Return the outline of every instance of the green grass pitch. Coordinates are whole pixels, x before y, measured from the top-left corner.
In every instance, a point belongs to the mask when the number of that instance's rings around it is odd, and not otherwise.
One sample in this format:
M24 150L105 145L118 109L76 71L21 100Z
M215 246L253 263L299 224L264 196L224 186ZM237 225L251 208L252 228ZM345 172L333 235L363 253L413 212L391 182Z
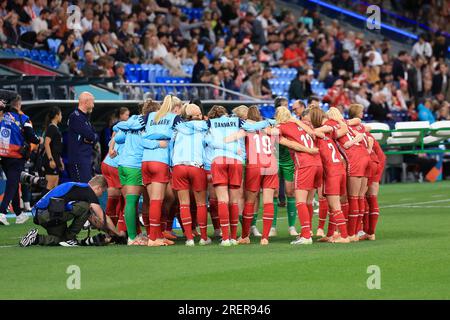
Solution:
M287 223L285 209L280 210L278 224L278 237L271 239L269 247L260 247L258 238L250 245L224 248L218 246L217 239L212 246L187 248L181 238L175 246L154 248L117 246L77 248L49 247L38 247L20 248L17 244L21 235L33 226L31 222L23 225L0 226L0 268L3 274L0 290L0 299L450 299L450 182L441 182L433 184L395 184L382 186L379 201L381 212L376 241L372 242L367 241L345 245L341 244L314 243L310 246L293 246L289 244L291 238L287 234ZM68 275L66 271L69 265L78 265L81 271L81 290L69 290L66 286ZM366 281L371 275L366 271L370 265L379 266L381 274L381 288L369 290Z

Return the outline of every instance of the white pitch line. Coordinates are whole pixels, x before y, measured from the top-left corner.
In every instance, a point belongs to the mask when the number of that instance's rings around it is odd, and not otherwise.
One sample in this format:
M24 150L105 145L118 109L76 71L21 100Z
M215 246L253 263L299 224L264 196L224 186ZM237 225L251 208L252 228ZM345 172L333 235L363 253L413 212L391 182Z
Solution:
M416 205L428 204L441 203L446 202L450 202L450 199L444 199L442 200L437 200L421 202L411 203L400 204L396 204L384 206L380 206L380 209L390 208L401 207Z
M16 247L19 245L8 245L4 246L0 246L0 248L5 248Z

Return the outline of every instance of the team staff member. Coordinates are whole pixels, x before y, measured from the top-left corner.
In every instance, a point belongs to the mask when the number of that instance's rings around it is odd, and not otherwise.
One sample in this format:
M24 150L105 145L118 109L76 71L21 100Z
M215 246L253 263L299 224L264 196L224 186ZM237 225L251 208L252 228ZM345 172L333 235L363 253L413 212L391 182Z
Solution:
M20 179L20 175L24 168L26 162L29 157L30 149L30 143L39 144L41 140L36 136L29 118L25 114L21 113L21 97L17 95L10 100L10 111L4 113L3 119L0 124L0 149L1 165L7 179L5 191L3 200L0 206L0 224L8 225L6 218L6 214L10 203L17 194ZM24 223L28 218L27 214L22 213L20 208L19 197L16 197L16 201L13 201L13 210L17 217L15 223Z
M45 189L42 194L44 195L58 185L60 172L64 170L64 164L61 157L62 151L62 135L58 127L62 119L62 114L60 108L54 107L48 112L46 119L46 127L44 144L45 152L43 161L47 183L46 191Z
M25 247L33 245L53 246L58 245L69 247L81 245L87 245L91 244L89 238L79 243L76 238L88 219L95 227L102 229L111 235L118 236L110 219L104 215L99 203L98 199L107 188L107 183L105 178L98 174L87 183L76 183L72 182L64 183L55 188L48 193L36 203L32 210L34 218L34 222L46 229L48 235L39 235L37 229L30 230L20 241L20 246ZM68 221L72 221L71 225L67 226Z
M82 92L79 97L79 104L77 110L76 110L70 114L68 122L68 169L71 180L75 182L88 182L92 176L92 162L93 146L98 140L98 136L95 131L89 120L89 115L91 114L94 107L94 96L88 92Z

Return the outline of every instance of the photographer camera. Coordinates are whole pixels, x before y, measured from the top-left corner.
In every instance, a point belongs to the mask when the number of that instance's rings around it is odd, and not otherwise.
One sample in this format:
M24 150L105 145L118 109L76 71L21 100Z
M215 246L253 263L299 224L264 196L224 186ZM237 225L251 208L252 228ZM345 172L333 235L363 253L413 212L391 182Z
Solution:
M6 216L10 202L12 201L13 210L17 217L16 224L21 224L28 220L28 216L20 210L20 200L17 195L21 174L24 169L25 164L30 155L30 143L38 144L42 141L36 136L29 118L21 112L21 97L15 93L4 90L0 90L0 100L4 101L2 110L3 116L0 122L0 162L7 179L5 191L3 200L0 206L0 224L9 225Z
M78 183L72 182L64 183L51 190L39 201L35 205L32 209L34 223L41 226L47 230L48 235L39 235L37 229L30 230L20 241L20 246L24 247L34 245L51 246L58 245L68 247L78 246L103 245L113 241L118 242L122 239L117 232L114 225L108 216L105 215L99 204L98 198L106 191L107 185L106 179L101 175L97 175L90 180L89 183ZM89 220L90 225L107 233L101 234L78 241L76 237L81 231L84 225ZM71 225L67 226L68 221L72 221Z

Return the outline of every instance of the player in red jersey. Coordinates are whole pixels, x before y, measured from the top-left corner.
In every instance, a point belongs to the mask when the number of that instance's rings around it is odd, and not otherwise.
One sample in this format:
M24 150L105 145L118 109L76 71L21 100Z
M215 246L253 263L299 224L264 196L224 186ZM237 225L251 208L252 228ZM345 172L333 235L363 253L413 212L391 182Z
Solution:
M360 217L360 207L363 211L365 207L364 201L360 201L360 196L364 197L367 185L367 178L369 175L369 166L370 158L367 148L361 142L365 137L365 133L360 133L353 129L349 126L349 132L341 136L337 135L337 140L339 144L341 153L346 157L347 163L347 172L348 178L347 185L347 189L349 204L348 227L348 232L351 241L358 241L359 239L356 233L357 232L358 220L361 221L363 216ZM329 120L335 120L328 123L337 129L343 126L347 125L340 112L337 108L331 108L327 113ZM355 122L349 122L350 125L355 125Z
M256 132L246 133L242 131L235 137L240 138L245 135L245 142L247 161L245 175L245 204L243 214L242 235L238 242L241 244L250 244L250 239L249 237L251 224L254 216L254 208L260 191L262 188L263 202L263 233L260 241L261 245L268 245L269 234L274 216L274 205L273 200L275 191L278 186L278 165L275 150L275 135L269 136L264 129ZM248 109L247 122L257 122L262 120L258 107L253 106Z
M375 240L375 232L379 214L378 200L379 184L384 169L386 158L379 144L370 133L370 127L365 126L365 134L367 138L367 146L370 156L370 174L368 180L368 185L365 202L368 204L368 211L364 216L364 233L360 238L360 240ZM363 115L363 106L358 104L351 104L349 111L349 116L362 119Z
M348 238L347 229L345 218L341 208L340 197L346 195L346 168L338 148L334 140L340 135L345 135L348 131L347 126L343 126L339 129L326 125L326 120L324 111L315 106L310 109L309 116L317 134L316 144L319 148L319 152L323 167L324 175L322 190L321 194L325 196L330 210L328 231L327 236L319 240L324 242L345 243L349 243L350 239ZM340 233L340 237L333 237L335 230L338 229Z
M277 128L280 130L280 144L285 145L291 149L291 155L294 161L295 173L294 183L298 214L301 227L301 233L296 240L290 243L296 245L307 244L312 244L310 218L307 203L312 202L315 191L322 183L322 175L323 171L318 150L315 146L314 135L314 131L307 125L297 120L293 119L289 110L284 107L279 107L276 112L276 120L278 124ZM292 142L295 142L296 147L292 148Z

